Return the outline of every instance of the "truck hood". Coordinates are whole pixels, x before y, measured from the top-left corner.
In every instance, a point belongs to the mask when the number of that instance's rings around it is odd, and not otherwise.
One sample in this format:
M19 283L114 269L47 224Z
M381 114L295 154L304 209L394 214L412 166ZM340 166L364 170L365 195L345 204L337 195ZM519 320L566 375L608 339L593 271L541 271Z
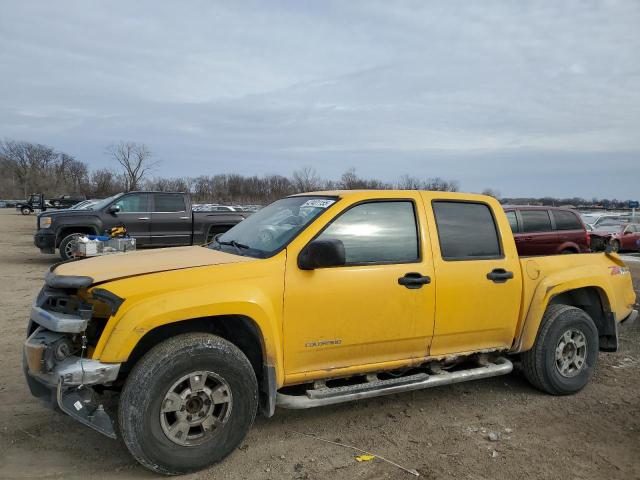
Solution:
M127 277L159 272L212 265L243 262L256 260L250 257L235 255L198 246L188 246L139 251L109 255L61 263L54 267L47 277L47 284L59 284L66 276L78 279L83 278L90 284L94 284Z

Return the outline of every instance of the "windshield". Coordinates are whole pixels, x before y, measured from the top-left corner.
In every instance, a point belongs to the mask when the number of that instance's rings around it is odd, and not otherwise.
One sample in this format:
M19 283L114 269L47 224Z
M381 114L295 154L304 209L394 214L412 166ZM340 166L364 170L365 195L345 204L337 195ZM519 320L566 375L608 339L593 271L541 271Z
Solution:
M334 197L318 196L295 196L279 200L260 210L215 239L209 246L210 248L236 254L262 258L267 258L280 250L317 217L330 206L338 200Z
M85 209L92 210L100 210L105 207L114 200L121 195L120 193L110 197L100 200L89 206Z

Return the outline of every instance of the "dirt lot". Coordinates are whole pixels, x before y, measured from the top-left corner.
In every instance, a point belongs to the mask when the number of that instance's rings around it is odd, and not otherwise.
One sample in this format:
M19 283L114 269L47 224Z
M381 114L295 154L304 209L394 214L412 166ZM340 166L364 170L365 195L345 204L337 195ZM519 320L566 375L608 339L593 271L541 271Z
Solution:
M379 460L358 463L352 451L305 437L294 432L310 433L370 450L409 468L416 468L424 478L517 479L524 478L603 479L640 479L640 330L637 326L623 337L621 353L602 354L594 382L576 396L561 398L544 395L530 387L518 372L503 377L307 411L279 410L273 419L259 418L241 448L220 465L185 478L204 479L352 479L415 478ZM45 271L58 257L41 255L32 244L35 216L23 217L8 209L0 212L0 302L2 314L0 318L0 462L0 478L149 478L154 476L135 463L121 443L104 437L63 415L47 409L29 394L21 372L21 349L30 304L41 287ZM631 263L637 292L640 288L640 263ZM499 435L496 442L488 438L493 431Z

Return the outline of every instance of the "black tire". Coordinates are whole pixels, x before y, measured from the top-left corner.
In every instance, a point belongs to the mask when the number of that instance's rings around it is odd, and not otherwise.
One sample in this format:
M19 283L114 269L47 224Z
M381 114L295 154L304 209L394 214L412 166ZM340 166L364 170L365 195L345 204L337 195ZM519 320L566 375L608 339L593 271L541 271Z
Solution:
M233 451L245 437L254 420L258 404L258 388L255 373L247 357L233 344L217 336L201 333L188 333L166 340L149 351L136 365L129 375L120 398L119 409L119 424L123 440L133 457L145 467L155 472L167 475L179 475L202 469L220 461ZM207 440L198 445L182 446L170 439L163 429L161 408L167 394L175 383L185 376L200 371L214 372L228 384L232 401L225 422L216 428Z
M554 395L567 395L575 393L584 388L593 375L597 364L599 348L599 339L597 329L592 319L584 310L571 306L558 304L549 306L544 316L534 345L532 349L522 354L522 366L526 377L533 386L547 393ZM585 359L580 369L576 368L572 376L567 376L560 373L560 368L557 364L556 351L565 332L579 332L587 343L584 349Z
M31 213L31 209L27 207L23 207L21 210L22 215L30 215Z
M564 250L559 253L562 254L573 254L578 253L571 249L564 249Z
M74 243L77 237L83 235L79 233L74 233L64 237L60 243L59 248L60 257L64 260L69 260L75 258L75 255L72 253L74 249Z

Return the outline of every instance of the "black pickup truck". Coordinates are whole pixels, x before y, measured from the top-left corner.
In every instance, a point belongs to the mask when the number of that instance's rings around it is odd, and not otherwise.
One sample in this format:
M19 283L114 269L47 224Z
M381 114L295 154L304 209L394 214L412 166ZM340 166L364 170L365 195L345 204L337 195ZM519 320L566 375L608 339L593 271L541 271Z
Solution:
M116 225L124 225L130 236L136 238L137 247L167 247L209 243L216 234L224 232L248 216L250 212L192 212L190 198L184 193L150 192L139 191L118 194L100 201L88 209L52 211L39 214L37 221L37 231L34 237L34 243L43 253L54 254L57 248L63 260L73 258L76 238L82 234L90 234L99 235Z

